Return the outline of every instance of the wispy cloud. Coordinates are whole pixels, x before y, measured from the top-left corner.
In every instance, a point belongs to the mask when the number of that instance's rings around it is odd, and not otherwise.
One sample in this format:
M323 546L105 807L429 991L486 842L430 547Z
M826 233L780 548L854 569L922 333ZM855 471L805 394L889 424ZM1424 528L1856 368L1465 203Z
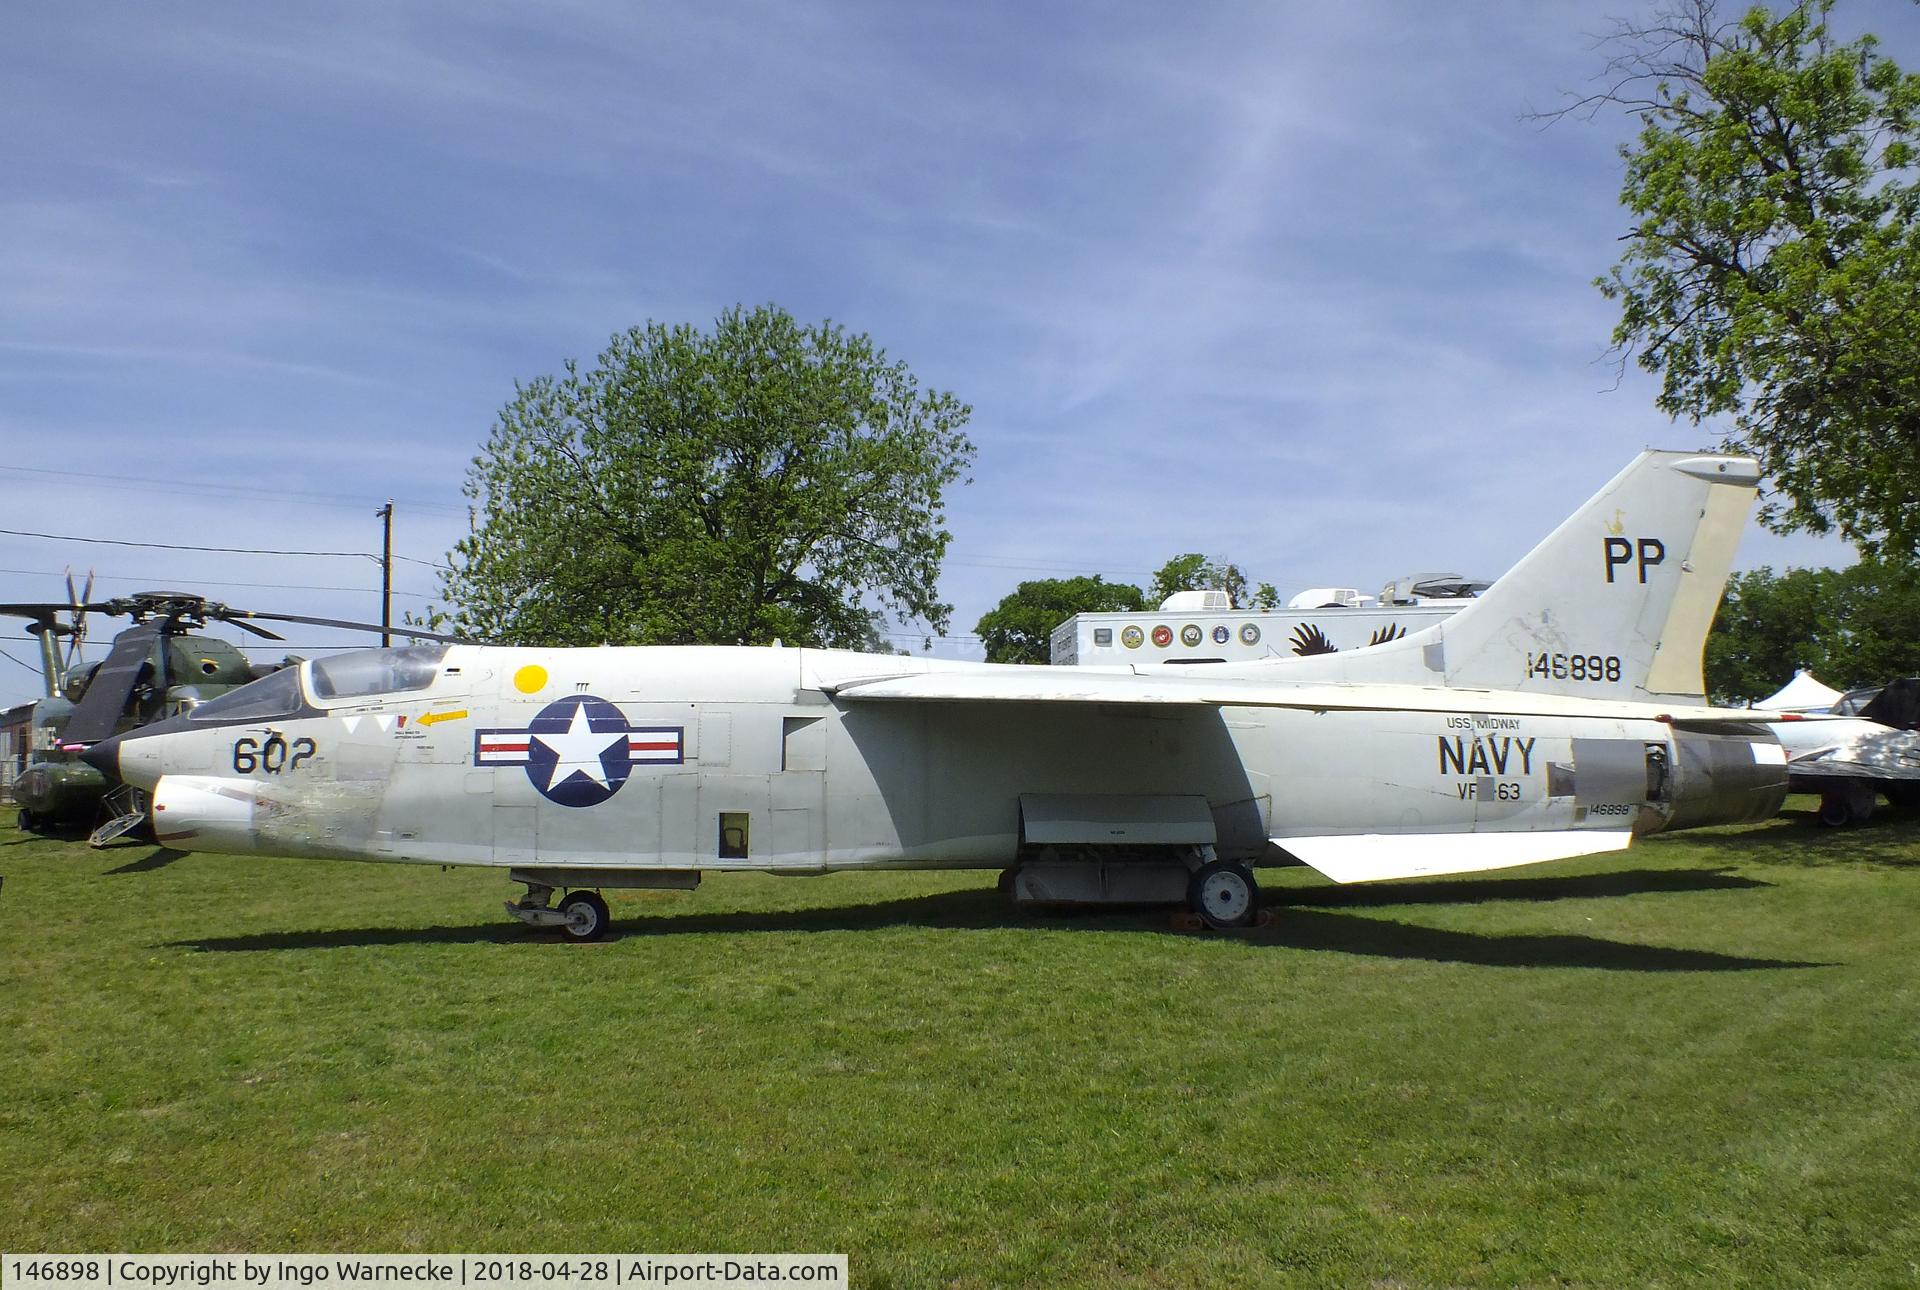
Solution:
M9 9L0 19L0 163L0 429L11 465L230 483L240 491L0 474L15 527L274 535L261 545L367 544L371 505L402 495L404 550L437 557L462 529L461 477L513 383L598 353L611 333L647 319L704 322L731 303L770 301L867 331L929 383L975 405L976 485L953 498L954 555L943 584L962 630L1024 575L1087 569L1134 576L1184 549L1221 553L1284 585L1375 582L1435 562L1495 574L1642 445L1710 439L1655 415L1646 378L1599 363L1612 317L1588 283L1616 254L1619 120L1541 128L1519 118L1592 73L1588 8L1571 4L1263 6L774 4L703 6L360 3L314 8L213 3L186 11ZM242 574L217 559L153 560L0 538L0 566L331 586L296 560ZM1909 5L1862 9L1903 63L1920 65ZM1831 558L1836 547L1758 539L1743 559ZM48 593L33 576L0 574L9 597Z

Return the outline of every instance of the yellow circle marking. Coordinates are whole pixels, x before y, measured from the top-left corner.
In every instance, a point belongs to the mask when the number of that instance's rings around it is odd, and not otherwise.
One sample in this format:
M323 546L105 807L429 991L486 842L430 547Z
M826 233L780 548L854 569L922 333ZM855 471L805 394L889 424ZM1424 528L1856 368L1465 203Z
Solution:
M519 669L514 676L514 683L517 689L524 693L533 694L544 688L548 680L548 672L540 665L527 665Z

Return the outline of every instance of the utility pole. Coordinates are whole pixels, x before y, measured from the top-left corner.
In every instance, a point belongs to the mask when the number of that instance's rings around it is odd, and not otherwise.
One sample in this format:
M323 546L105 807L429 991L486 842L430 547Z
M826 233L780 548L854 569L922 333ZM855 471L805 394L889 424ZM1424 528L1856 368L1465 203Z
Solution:
M393 504L390 499L376 514L383 519L383 544L381 560L382 580L381 625L381 640L383 649L391 645L390 625L391 621L392 571L392 538Z

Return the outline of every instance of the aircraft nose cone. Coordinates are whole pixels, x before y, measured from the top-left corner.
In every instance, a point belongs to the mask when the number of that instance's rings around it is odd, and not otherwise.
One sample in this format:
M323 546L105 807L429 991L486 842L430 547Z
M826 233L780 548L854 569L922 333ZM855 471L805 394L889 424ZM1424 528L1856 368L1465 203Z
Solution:
M116 736L94 744L78 755L82 761L112 778L119 778L120 747L123 741L122 737Z

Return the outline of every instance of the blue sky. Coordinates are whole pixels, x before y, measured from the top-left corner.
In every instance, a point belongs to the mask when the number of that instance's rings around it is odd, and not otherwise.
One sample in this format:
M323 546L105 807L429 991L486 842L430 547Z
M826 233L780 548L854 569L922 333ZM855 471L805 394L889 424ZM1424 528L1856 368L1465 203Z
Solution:
M461 479L514 383L596 355L613 332L647 320L708 322L729 304L770 302L867 332L922 379L973 404L974 483L952 495L944 596L957 607L943 654L977 654L964 632L1021 578L1093 572L1139 581L1173 553L1206 550L1288 590L1331 583L1371 587L1417 568L1497 575L1643 446L1703 446L1713 433L1660 417L1649 379L1604 357L1613 310L1589 285L1617 253L1620 118L1542 126L1521 117L1589 84L1603 12L1585 4L616 4L59 5L26 0L0 12L0 478L7 529L211 546L374 551L379 504L396 500L401 609L426 605L438 561L465 526ZM63 568L97 569L103 593L176 585L265 609L377 617L377 570L370 561L162 552L0 535L0 600L56 597ZM1903 66L1920 65L1920 10L1904 0L1851 3L1843 25L1875 30ZM1749 535L1740 564L1846 562L1840 544ZM34 675L0 659L0 702L30 697Z

